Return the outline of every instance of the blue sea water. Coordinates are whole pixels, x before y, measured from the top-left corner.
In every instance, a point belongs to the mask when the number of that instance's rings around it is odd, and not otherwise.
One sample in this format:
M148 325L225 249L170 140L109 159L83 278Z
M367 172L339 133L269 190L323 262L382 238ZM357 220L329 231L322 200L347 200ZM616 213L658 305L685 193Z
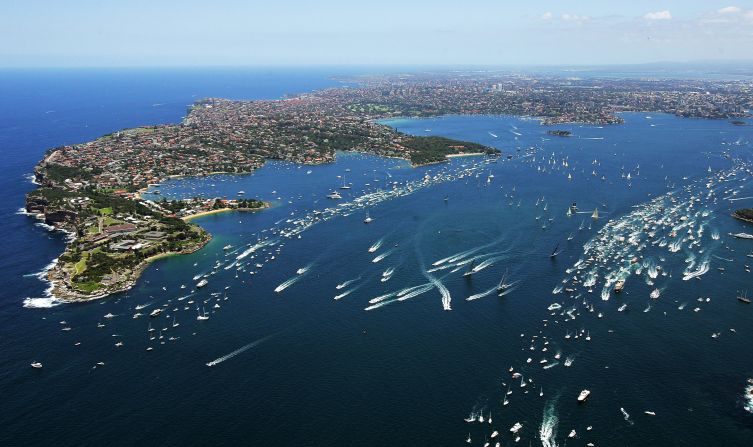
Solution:
M521 444L562 445L571 429L578 433L567 445L714 445L749 445L753 440L753 416L745 408L746 379L753 376L751 310L734 298L752 279L745 269L753 243L726 236L748 227L728 217L731 210L750 201L731 202L724 197L744 198L752 183L743 171L710 198L705 178L734 169L733 159L750 160L752 127L735 127L724 121L688 120L660 114L624 114L624 126L560 126L573 132L573 138L552 138L536 120L494 116L391 120L386 123L408 133L466 139L498 147L505 155L495 164L478 157L459 157L446 164L412 169L404 161L357 154L340 154L335 164L308 167L273 161L252 175L173 180L160 187L161 195L172 197L245 195L271 201L275 207L255 213L213 215L195 220L215 236L199 253L156 261L132 291L95 302L42 308L23 308L24 299L42 297L46 285L33 276L62 251L64 236L48 232L17 211L31 185L25 178L46 149L135 125L178 121L189 103L199 97L265 98L336 85L326 72L274 71L110 72L2 72L0 147L4 156L2 219L6 241L2 246L0 286L0 441L3 445L152 444L177 445L439 445L483 445L496 429L504 446L513 442L508 428L521 421ZM597 235L610 219L620 221L649 201L668 192L698 198L697 207L709 211L700 245L673 252L649 246L638 254L656 260L669 275L656 278L662 297L652 301L642 275L631 276L622 295L602 301L599 288L576 299L552 294ZM503 275L517 283L505 297L465 298L495 289ZM699 279L683 281L683 271L707 257L711 269ZM538 362L559 350L575 362L546 369ZM138 305L147 305L141 313L164 305L170 317L132 319ZM365 206L339 206L324 195L346 183L341 203L369 203ZM546 309L554 301L576 309L576 320ZM428 270L483 255L458 270ZM585 406L576 404L577 394L586 387L593 392ZM210 283L186 299L200 275ZM583 213L568 218L565 211L574 200ZM483 411L485 423L463 421ZM526 388L507 371L522 371ZM597 318L581 300L594 305L604 318ZM582 330L592 338L564 339ZM29 368L32 360L45 363L42 371ZM407 288L427 284L415 297ZM598 207L602 218L592 221L590 211ZM197 321L197 306L211 318ZM463 274L493 260L472 276Z

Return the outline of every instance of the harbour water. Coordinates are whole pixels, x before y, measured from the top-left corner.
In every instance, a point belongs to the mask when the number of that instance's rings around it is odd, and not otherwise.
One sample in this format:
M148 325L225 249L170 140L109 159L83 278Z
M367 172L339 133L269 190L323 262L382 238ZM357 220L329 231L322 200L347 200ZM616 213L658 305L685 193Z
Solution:
M153 74L92 74L94 87L83 87L76 78L44 77L36 80L40 97L18 97L19 111L4 110L0 141L8 160L2 180L7 198L2 205L4 233L14 235L3 247L0 305L0 391L0 442L4 445L71 445L81 443L193 445L452 445L514 442L510 429L517 421L522 445L714 445L749 445L753 440L753 415L746 408L746 379L753 377L751 308L736 300L737 292L749 288L752 242L727 236L750 228L728 216L733 209L749 206L752 127L644 113L623 113L624 126L563 126L573 137L550 137L536 119L479 115L386 121L405 133L453 137L491 145L504 151L497 163L481 157L460 157L443 164L412 169L405 161L341 153L336 163L313 167L272 161L252 175L173 180L159 187L162 197L245 195L271 201L275 207L260 212L216 214L195 220L215 236L199 253L157 261L130 292L91 303L59 304L44 298L45 284L34 276L63 249L64 235L51 234L17 211L31 185L25 178L46 147L84 140L127 126L177 121L195 96L268 97L335 84L323 74L170 75L173 90L163 91L164 79ZM615 295L608 280L626 278L624 292ZM111 93L113 84L140 92L138 97ZM4 73L20 90L27 78ZM592 392L585 405L575 401L585 388ZM147 314L162 306L164 315L150 320ZM344 196L338 201L324 197L335 189ZM43 362L43 370L29 368L31 361ZM269 76L283 80L260 87ZM506 286L500 298L497 289L502 277Z

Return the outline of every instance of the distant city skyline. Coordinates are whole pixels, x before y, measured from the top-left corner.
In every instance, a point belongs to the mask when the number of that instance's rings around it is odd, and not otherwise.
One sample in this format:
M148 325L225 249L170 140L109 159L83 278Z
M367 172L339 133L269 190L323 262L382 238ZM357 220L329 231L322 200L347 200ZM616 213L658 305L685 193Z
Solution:
M233 66L280 65L602 65L705 61L753 61L753 1L744 2L683 0L614 2L533 0L519 3L474 0L449 2L445 0L405 2L390 0L367 3L333 0L315 2L279 1L269 4L255 4L234 0L220 0L210 3L192 0L110 2L33 0L4 6L0 22L0 67Z

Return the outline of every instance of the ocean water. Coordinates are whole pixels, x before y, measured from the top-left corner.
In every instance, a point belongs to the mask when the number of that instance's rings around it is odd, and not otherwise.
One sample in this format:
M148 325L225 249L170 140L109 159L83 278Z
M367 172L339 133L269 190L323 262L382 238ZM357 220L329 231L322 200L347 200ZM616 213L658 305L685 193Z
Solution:
M4 73L3 89L15 100L3 103L0 137L5 157L3 219L8 241L3 246L0 305L0 391L0 441L5 445L73 445L82 443L193 445L441 445L513 443L509 427L520 421L520 443L535 445L709 445L723 440L726 445L751 445L753 416L745 407L746 378L753 377L751 309L734 298L749 286L752 242L727 236L750 228L728 216L732 209L750 204L751 127L735 127L724 121L689 120L661 114L626 113L624 126L560 126L573 132L573 138L554 138L535 120L501 116L457 116L386 121L403 132L468 139L500 148L504 156L494 164L481 157L461 157L444 164L411 169L404 161L357 154L340 154L336 163L315 167L273 161L252 175L173 180L159 187L164 197L245 195L271 201L276 206L260 212L219 214L195 220L215 236L199 253L157 261L130 292L99 301L39 308L46 285L33 275L63 250L64 238L34 225L32 218L15 214L32 185L24 178L47 147L86 139L124 127L157 122L176 122L196 96L267 97L335 85L324 72L228 73ZM607 276L622 272L627 279L624 293L601 292ZM649 234L653 222L664 218L679 235ZM132 318L163 305L166 316ZM592 391L589 401L579 406L575 399L584 387ZM509 286L501 298L495 291L502 277ZM339 202L324 197L335 188L344 196ZM597 277L592 287L581 284L592 270ZM206 288L194 289L201 276L209 280ZM28 367L33 360L45 363L41 371ZM648 298L653 289L661 289L659 300ZM573 201L580 213L565 214ZM578 270L592 256L593 268ZM510 367L524 378L511 378ZM555 301L562 309L546 310Z

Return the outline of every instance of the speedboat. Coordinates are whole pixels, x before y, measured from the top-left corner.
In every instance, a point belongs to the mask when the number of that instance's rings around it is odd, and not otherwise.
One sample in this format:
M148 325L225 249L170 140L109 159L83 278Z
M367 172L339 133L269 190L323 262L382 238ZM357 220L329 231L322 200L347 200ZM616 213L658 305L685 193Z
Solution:
M32 362L31 365L31 367L37 369L41 369L43 367L42 363L38 362Z
M158 309L154 309L149 315L151 318L156 317L160 315L163 311L163 309L161 308L156 308Z
M585 402L589 396L590 395L590 391L587 389L585 389L581 391L577 399L579 403L580 402Z
M510 432L514 433L518 433L519 430L523 427L521 423L517 422L510 428Z

